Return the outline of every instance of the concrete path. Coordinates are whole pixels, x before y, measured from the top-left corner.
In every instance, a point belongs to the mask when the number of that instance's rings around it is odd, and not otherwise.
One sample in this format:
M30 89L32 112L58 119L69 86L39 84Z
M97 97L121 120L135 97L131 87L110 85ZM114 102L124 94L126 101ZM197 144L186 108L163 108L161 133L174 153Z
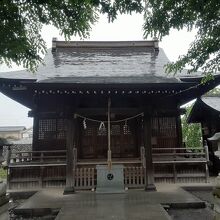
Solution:
M107 202L102 203L98 201L96 205L87 205L83 207L77 206L79 205L67 206L63 207L56 218L56 220L68 220L72 219L77 220L171 220L169 216L162 206L158 204L140 204L136 205L136 204L132 206L121 201L115 201L114 204Z
M127 220L166 220L170 219L167 213L163 208L161 204L168 204L183 205L190 204L190 205L203 203L202 201L175 185L170 184L168 185L157 186L157 192L146 192L142 190L129 190L122 194L97 194L93 192L77 192L76 194L63 196L63 190L59 189L55 189L43 190L38 192L17 208L17 210L50 208L61 209L55 220L87 220Z
M9 206L9 204L7 203L5 204L4 205L0 207L0 220L8 220L9 218L8 210Z

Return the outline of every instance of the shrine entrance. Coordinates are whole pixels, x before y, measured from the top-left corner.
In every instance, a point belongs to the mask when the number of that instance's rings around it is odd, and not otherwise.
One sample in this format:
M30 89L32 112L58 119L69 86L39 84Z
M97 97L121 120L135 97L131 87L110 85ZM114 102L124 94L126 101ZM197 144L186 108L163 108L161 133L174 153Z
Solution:
M107 159L108 143L107 122L99 122L81 119L79 124L80 128L79 143L78 153L79 159ZM135 158L139 157L140 151L140 137L138 136L138 132L140 135L140 119L136 118L126 121L116 122L112 122L110 126L111 144L111 148L112 158Z

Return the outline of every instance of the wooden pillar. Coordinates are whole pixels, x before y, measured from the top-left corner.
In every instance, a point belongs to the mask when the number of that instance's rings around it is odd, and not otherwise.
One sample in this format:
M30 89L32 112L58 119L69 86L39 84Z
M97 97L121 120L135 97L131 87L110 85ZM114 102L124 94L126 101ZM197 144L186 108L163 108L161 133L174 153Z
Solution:
M39 145L38 141L39 137L39 119L38 112L39 98L37 94L36 93L33 97L33 100L34 106L32 110L33 111L30 111L28 116L31 117L33 117L33 130L32 147L32 151L36 151L39 150L39 146L37 145Z
M32 146L32 151L36 151L39 150L38 147L39 129L39 118L38 116L34 116L33 121L33 131Z
M6 153L6 161L7 175L7 183L8 189L12 189L9 187L11 187L10 180L11 179L10 176L10 167L9 167L11 156L11 147L10 144L7 148Z
M43 181L44 171L44 167L40 167L40 171L39 184L39 188L43 188Z
M75 130L75 120L74 118L70 118L66 120L67 131L66 132L66 186L64 190L64 194L70 194L75 192L75 182L74 169L73 152L74 154L73 148L74 148Z
M8 167L10 163L11 155L11 145L9 145L7 146L6 155L6 167Z
M146 113L144 115L144 139L145 157L146 164L145 167L145 191L155 191L156 189L155 185L154 184L154 172L152 160L152 149L151 138L152 134L151 129L151 115Z
M178 139L176 144L178 145L174 147L177 147L175 148L182 147L183 147L183 142L182 131L181 118L179 114L175 116L176 118L176 125L177 139Z

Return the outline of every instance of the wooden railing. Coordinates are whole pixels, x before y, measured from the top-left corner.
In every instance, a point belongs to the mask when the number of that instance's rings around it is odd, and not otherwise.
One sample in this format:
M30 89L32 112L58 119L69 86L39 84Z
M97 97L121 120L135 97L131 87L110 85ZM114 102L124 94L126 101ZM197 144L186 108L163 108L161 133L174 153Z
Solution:
M124 170L124 181L125 187L132 188L139 188L144 186L145 182L145 173L144 175L145 169L142 167L125 167Z
M97 178L96 169L94 168L77 168L76 171L75 181L75 185L76 189L95 189L97 182ZM143 167L124 167L124 181L125 187L132 188L139 188L144 186L145 182L145 177L144 173L145 171Z
M54 163L65 163L66 161L66 152L65 150L49 151L25 151L13 153L10 152L10 149L7 153L6 160L7 165L12 164L21 164L19 163L26 164L35 164Z
M209 156L208 147L206 146L203 147L205 148L152 148L152 159L154 164L159 163L165 163L163 164L170 163L188 163L199 162L197 163L204 162L208 162L209 160ZM142 146L140 151L141 153L141 162L144 168L145 166L145 148L143 147Z
M152 155L154 164L159 163L186 163L201 162L205 162L209 161L209 158L207 146L203 148L152 148ZM22 163L38 163L61 162L66 162L66 150L58 150L56 151L25 151L13 153L9 151L7 153L7 164ZM141 156L140 161L145 168L145 149L141 146ZM76 148L73 152L73 156L75 163L77 158L77 153ZM82 161L80 165L83 165Z
M159 180L162 179L168 182L181 182L200 181L204 180L208 182L209 173L208 169L209 155L207 146L204 146L204 148L152 148L152 154L154 167L155 173L154 171L155 180Z
M7 162L9 166L9 182L12 188L21 187L38 187L65 186L66 176L66 171L65 167L66 163L66 151L31 151L12 153L9 151L7 154ZM184 182L194 178L194 180L200 178L207 181L208 179L208 168L207 164L209 160L207 147L203 148L160 148L153 148L152 153L154 169L154 176L156 182L167 180L167 182ZM75 175L75 185L76 189L95 189L97 182L97 178L96 169L94 164L91 165L80 163L80 165L76 163L77 153L75 149L73 152ZM143 187L145 183L145 153L144 148L141 148L141 152L140 163L131 164L127 163L124 164L124 183L127 188L136 188Z
M152 157L154 169L154 177L156 182L164 181L166 182L175 183L177 182L204 181L208 182L209 173L208 169L209 155L208 148L206 145L202 148L152 148ZM141 154L142 162L144 168L145 166L145 157ZM143 147L140 152L145 155L145 149Z
M184 163L191 162L200 162L202 161L207 162L209 159L208 152L206 148L206 147L202 148L153 148L152 151L153 163L176 163L180 162Z
M76 189L95 189L96 185L96 169L94 168L77 168L75 172L75 185Z

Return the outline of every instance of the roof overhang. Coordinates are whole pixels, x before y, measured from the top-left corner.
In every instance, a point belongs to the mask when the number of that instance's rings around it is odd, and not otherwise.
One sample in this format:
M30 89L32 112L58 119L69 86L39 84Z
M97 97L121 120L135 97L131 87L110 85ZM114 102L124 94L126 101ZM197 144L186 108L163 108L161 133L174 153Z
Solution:
M187 122L190 123L200 123L204 121L211 116L211 115L216 117L219 118L220 112L218 108L215 108L203 100L203 97L199 97L194 104L187 119Z
M68 81L64 82L45 81L39 82L33 79L14 79L0 78L0 91L14 100L32 109L34 104L34 97L37 95L43 96L44 95L80 95L80 97L87 95L98 95L96 94L104 95L108 95L117 96L121 94L124 95L128 95L143 96L143 99L153 95L159 97L163 97L175 99L178 104L180 105L200 96L205 93L219 84L220 80L220 76L215 76L213 80L212 80L203 84L201 82L200 84L201 78L196 78L195 81L187 82L180 81L167 83L148 83L143 80L139 79L136 83L131 81L126 80L126 76L122 82L116 80L113 82L102 82L98 83L92 82L84 82L82 78L80 82L72 82Z

